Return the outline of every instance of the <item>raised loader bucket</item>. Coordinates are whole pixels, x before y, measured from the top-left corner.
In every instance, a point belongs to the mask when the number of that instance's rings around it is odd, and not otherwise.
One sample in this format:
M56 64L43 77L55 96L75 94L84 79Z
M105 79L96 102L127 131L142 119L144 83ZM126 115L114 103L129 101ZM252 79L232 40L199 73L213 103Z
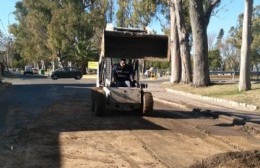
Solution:
M133 59L138 59L142 58L147 59L152 58L152 59L156 58L163 59L167 58L168 46L168 36L162 35L158 35L148 34L143 32L125 31L111 31L105 30L103 35L101 56L104 57L121 58L123 57Z

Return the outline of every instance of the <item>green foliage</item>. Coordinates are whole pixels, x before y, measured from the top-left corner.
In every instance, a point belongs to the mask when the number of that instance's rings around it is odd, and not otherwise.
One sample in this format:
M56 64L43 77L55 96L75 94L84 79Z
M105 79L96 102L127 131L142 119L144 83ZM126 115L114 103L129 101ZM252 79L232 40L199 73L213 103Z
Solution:
M115 11L115 1L113 0L108 0L108 5L107 3L108 9L106 15L107 16L106 19L108 23L113 23L114 19Z
M10 26L9 30L15 37L15 44L16 52L20 54L23 59L26 63L38 63L43 59L46 63L59 58L60 61L65 62L72 61L72 63L79 66L87 60L97 60L97 57L100 46L103 30L107 21L113 22L113 15L116 14L118 26L129 27L143 27L148 25L155 16L156 12L158 12L158 6L163 4L167 8L167 2L159 0L127 0L123 1L105 0L51 0L53 1L40 0L36 1L32 0L21 0L16 3L16 10L14 13L18 22ZM113 11L117 8L117 12Z
M242 28L240 29L233 27L231 27L229 31L229 36L227 40L227 42L232 44L234 46L239 49L241 48L242 40Z
M252 18L252 34L251 53L251 63L254 65L258 65L260 62L260 39L260 5L259 5L254 8ZM229 32L229 36L227 41L237 48L238 50L241 48L242 40L242 30L243 18L243 14L240 14L238 18L238 26L236 27L232 27Z
M152 18L154 17L156 13L157 7L158 2L155 0L126 0L124 1L118 1L118 6L119 6L118 10L116 14L117 18L117 26L124 27L142 27L142 28L146 26L150 23Z
M49 52L46 41L48 37L47 32L47 26L51 17L50 13L50 9L46 9L44 5L46 5L45 0L40 0L36 2L28 0L24 0L24 1L16 3L16 9L15 13L18 23L10 26L9 30L15 37L15 44L17 52L19 52L26 61L31 63L36 62L40 60L46 60Z
M217 69L221 67L221 57L220 52L217 48L216 50L213 50L209 51L208 56L209 65L209 69L214 71L215 70L219 70Z
M22 57L18 54L16 54L18 53L14 54L14 59L13 57L12 65L13 67L23 69L26 64L26 63Z
M79 64L79 58L77 54L79 47L81 51L89 51L89 46L86 44L91 44L91 50L96 51L99 47L101 39L101 33L106 21L104 16L108 8L108 2L103 0L83 0L85 1L77 0L55 0L51 1L41 0L36 1L32 0L24 0L16 3L16 10L14 13L19 24L14 24L10 26L9 30L15 37L15 44L16 50L22 57L25 62L30 63L37 63L43 60L48 62L57 58L64 62L72 61L76 64ZM93 54L88 54L84 57L91 57L87 59L93 59ZM80 56L82 62L84 62L83 56ZM84 44L87 46L82 46Z
M123 1L118 1L118 6L119 6L118 10L116 14L117 18L117 26L122 27L128 27L126 26L130 25L130 15L132 11L131 10L131 5L132 7L131 0L125 0Z
M217 49L221 49L222 47L222 41L224 34L224 30L221 28L217 38L217 44L216 42Z
M221 28L217 38L218 40L223 38L224 34L224 30Z
M133 26L137 27L144 27L148 25L151 21L151 18L155 15L156 11L156 5L157 5L155 0L133 0L133 4L134 10L133 14L131 18L131 20L133 24Z
M260 5L259 5L255 7L253 12L252 29L252 41L253 39L251 46L251 54L252 64L257 66L260 62Z
M80 41L76 44L75 57L75 61L77 65L77 66L84 67L85 67L87 62L90 61L98 60L98 50L96 50L96 49L90 41Z
M119 1L109 0L53 0L49 1L43 0L21 0L16 3L16 9L15 13L18 23L10 26L9 30L15 37L15 44L16 52L20 54L24 61L30 63L37 63L42 60L48 62L57 58L66 62L70 61L80 66L81 62L84 63L88 60L97 59L97 54L99 50L102 36L102 31L105 26L107 21L113 21L113 15L116 14L118 26L129 27L143 27L148 25L154 19L161 15L169 22L169 5L167 0L117 0ZM185 0L182 3L185 20L189 23L188 5L189 1ZM153 63L159 68L164 68L169 67L169 63Z
M168 35L170 35L170 14L169 1L167 0L158 0L157 2L157 6L155 18L157 19L162 27L162 32L163 32Z
M170 62L168 61L147 61L146 64L146 66L153 67L159 69L168 69L170 66Z

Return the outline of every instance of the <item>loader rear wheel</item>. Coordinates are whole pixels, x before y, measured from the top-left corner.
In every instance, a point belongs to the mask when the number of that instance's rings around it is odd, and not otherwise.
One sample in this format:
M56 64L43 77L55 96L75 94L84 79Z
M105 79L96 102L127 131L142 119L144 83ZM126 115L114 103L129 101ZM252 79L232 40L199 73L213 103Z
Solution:
M94 112L95 112L95 103L94 99L92 99L91 104L91 111Z
M98 91L95 99L93 103L94 109L94 113L96 116L100 116L104 115L105 109L105 98L103 94L99 92Z
M144 92L143 97L143 105L142 114L146 116L151 115L151 114L153 110L153 102L154 104L152 94L149 92Z

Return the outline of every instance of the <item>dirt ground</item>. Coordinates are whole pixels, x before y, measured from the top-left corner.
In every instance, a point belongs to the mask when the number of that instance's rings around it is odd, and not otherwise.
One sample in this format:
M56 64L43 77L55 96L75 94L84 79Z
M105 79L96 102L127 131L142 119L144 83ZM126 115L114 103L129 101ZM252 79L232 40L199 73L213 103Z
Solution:
M28 85L16 85L0 96L0 112L1 116L0 121L6 121L5 131L0 129L0 167L7 168L91 168L138 167L153 168L174 167L178 168L183 167L191 167L195 168L206 167L260 167L260 133L244 126L235 126L226 121L205 116L201 116L197 113L193 113L190 109L183 109L175 107L168 107L162 104L155 103L155 112L149 117L142 117L132 114L112 113L103 117L95 117L91 111L90 104L90 98L88 88L92 85L80 84L75 85L73 80L73 84L60 84L65 81L58 81L54 84L50 81L51 85L46 84ZM32 83L33 80L21 80L24 82ZM2 115L3 111L8 111L8 113Z
M247 151L243 152L231 152L223 154L218 154L206 159L202 160L201 163L197 163L191 166L191 168L206 167L226 167L230 168L245 167L249 167L254 168L259 167L260 156L260 152L258 151Z
M149 168L154 167L191 167L195 168L202 167L260 167L260 134L242 126L234 126L227 122L209 117L199 116L186 109L167 107L161 104L155 104L155 113L150 117L139 117L134 114L113 114L103 117L95 117L90 110L90 102L88 98L84 99L72 99L68 98L62 101L56 101L45 111L25 126L15 128L1 135L0 140L0 167L9 168L17 167L22 168L35 168L46 167L61 168L112 167L145 167ZM14 118L18 116L24 120L29 119L27 115L22 113L17 107L13 107L8 115L9 122L13 122Z

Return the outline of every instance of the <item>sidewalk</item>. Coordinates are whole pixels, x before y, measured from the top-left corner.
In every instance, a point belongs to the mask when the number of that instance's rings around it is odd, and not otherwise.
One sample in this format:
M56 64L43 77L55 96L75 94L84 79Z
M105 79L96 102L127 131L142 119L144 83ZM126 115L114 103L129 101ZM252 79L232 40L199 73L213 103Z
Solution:
M249 105L245 104L241 104L236 102L220 99L216 99L203 96L195 95L188 93L167 88L164 88L160 82L153 82L149 84L148 91L152 92L155 101L169 105L175 107L188 108L195 112L200 114L198 115L211 115L218 118L229 120L231 124L238 125L244 125L256 128L260 133L260 112L255 111L256 107Z
M97 77L97 75L95 74L85 74L87 75L83 75L82 78L85 79L96 79Z

